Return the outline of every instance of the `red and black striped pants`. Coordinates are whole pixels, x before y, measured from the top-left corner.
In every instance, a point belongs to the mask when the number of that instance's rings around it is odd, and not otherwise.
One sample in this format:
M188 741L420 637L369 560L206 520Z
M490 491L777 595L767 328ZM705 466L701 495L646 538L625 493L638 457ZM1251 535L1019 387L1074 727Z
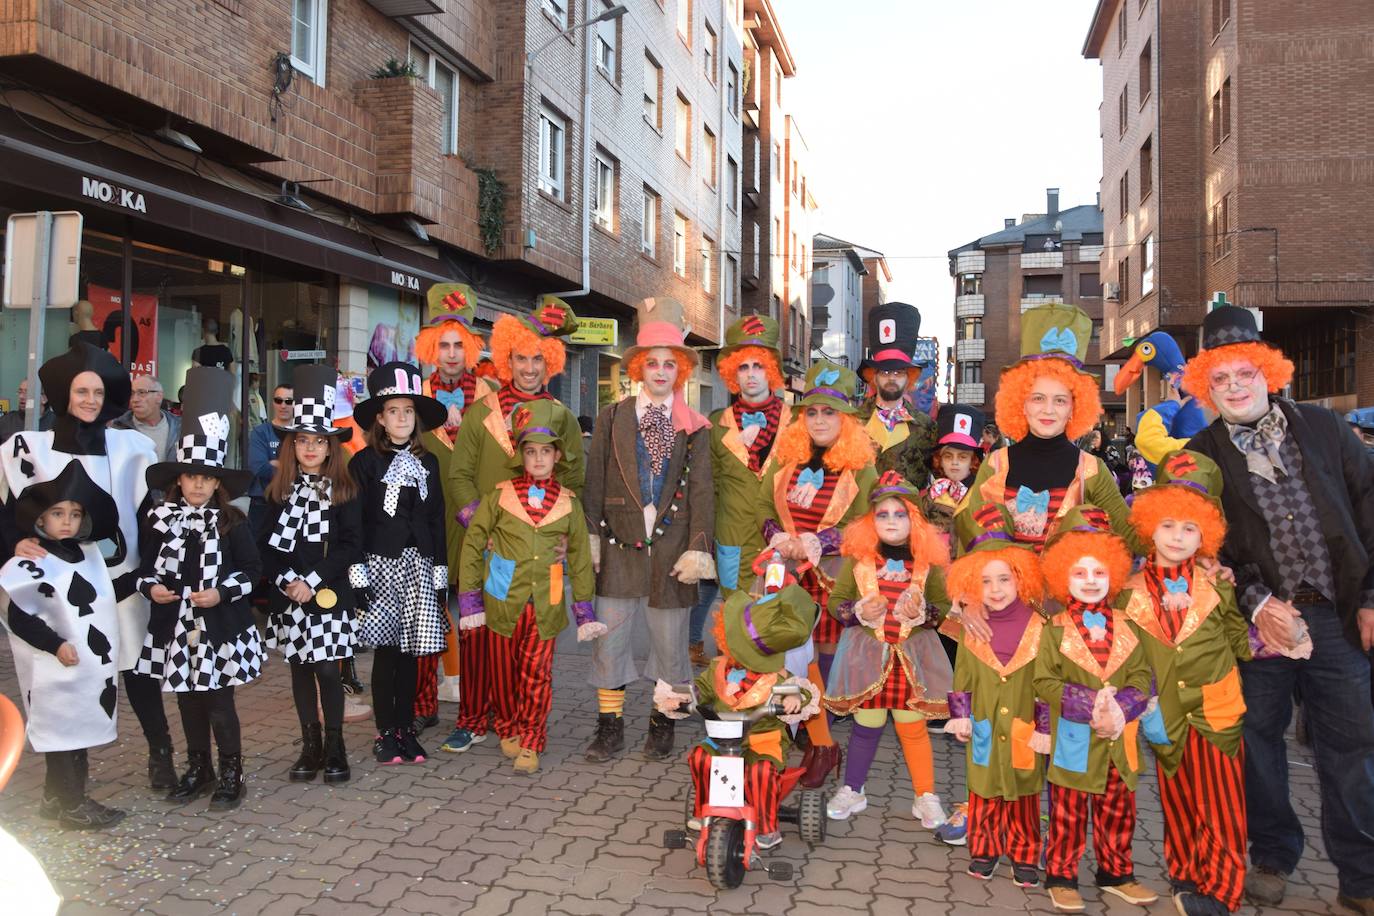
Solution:
M461 682L459 712L455 722L455 728L465 729L475 735L483 735L489 730L489 719L492 712L491 675L488 664L489 644L494 635L486 626L460 631L458 637L458 651Z
M519 738L520 747L543 753L547 742L547 722L552 700L552 668L555 639L540 639L533 605L527 603L510 638L493 632L488 637L487 667L490 679L490 697L495 710L495 730L499 738Z
M448 636L448 648L442 653L417 657L417 679L414 708L414 716L437 716L438 710L438 673L440 662L444 663L445 673L451 677L460 674L457 665L458 660L453 645L455 632L451 628ZM450 628L453 624L450 618Z
M1039 794L1023 796L1014 800L998 798L985 798L970 791L967 812L967 843L970 856L977 859L991 859L1006 855L1016 864L1038 866L1041 846Z
M1099 885L1123 883L1133 877L1132 842L1136 819L1136 803L1134 791L1128 789L1116 768L1111 765L1104 793L1097 794L1050 784L1049 825L1046 846L1046 880L1062 885L1076 886L1078 866L1085 851L1089 815L1091 811L1094 850L1098 866L1097 881Z
M1165 820L1164 849L1168 869L1174 880L1194 882L1201 893L1213 896L1233 912L1239 908L1242 899L1246 867L1246 844L1247 828L1244 777L1243 747L1233 759L1189 727L1182 759L1173 777L1159 770L1159 790Z
M757 820L755 833L764 834L777 832L781 782L779 769L767 759L745 764L745 797L748 803L754 806ZM705 748L698 745L687 756L695 792L696 809L693 814L700 818L702 808L708 801L712 755Z

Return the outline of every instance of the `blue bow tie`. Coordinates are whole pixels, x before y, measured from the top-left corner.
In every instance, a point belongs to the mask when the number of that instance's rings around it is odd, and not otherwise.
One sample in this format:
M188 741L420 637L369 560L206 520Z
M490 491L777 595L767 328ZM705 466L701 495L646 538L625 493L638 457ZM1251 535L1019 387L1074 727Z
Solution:
M747 674L747 670L740 668L736 668L730 670L727 674L727 682L734 684L741 684Z
M527 501L530 506L534 508L542 508L546 493L545 488L535 485L531 485L528 491Z
M465 395L462 389L459 388L452 391L436 391L434 397L446 408L455 406L462 410L465 405Z
M798 486L812 485L818 490L824 487L825 475L823 469L804 469L800 472L797 483Z
M839 381L840 373L837 369L827 369L818 373L815 379L816 386L828 386L834 384Z
M1188 580L1184 577L1163 579L1163 584L1167 592L1171 594L1187 594L1189 585Z
M893 559L888 559L885 563L884 572L899 573L904 572L905 565L901 560Z
M765 412L759 411L757 412L747 412L742 414L741 419L741 429L747 429L753 427L767 427L767 417Z
M1049 507L1050 495L1048 491L1033 491L1023 485L1017 491L1015 512L1020 513L1030 511L1046 515Z
M1084 627L1090 630L1095 629L1101 629L1105 630L1107 625L1107 618L1104 613L1091 611L1084 612L1082 620Z

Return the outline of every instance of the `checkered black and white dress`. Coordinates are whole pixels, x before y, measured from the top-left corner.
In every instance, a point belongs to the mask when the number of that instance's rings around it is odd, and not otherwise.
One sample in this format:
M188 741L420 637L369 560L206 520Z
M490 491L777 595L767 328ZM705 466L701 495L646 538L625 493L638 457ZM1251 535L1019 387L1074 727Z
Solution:
M359 606L358 637L367 645L399 647L406 654L418 656L444 652L449 624L447 615L439 605L435 582L435 565L414 547L408 547L396 558L368 554L366 560L372 600Z

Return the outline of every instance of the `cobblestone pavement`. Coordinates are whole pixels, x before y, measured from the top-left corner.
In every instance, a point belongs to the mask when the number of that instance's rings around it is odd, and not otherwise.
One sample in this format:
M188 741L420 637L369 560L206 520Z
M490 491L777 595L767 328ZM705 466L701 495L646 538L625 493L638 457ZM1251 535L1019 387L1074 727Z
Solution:
M274 656L262 681L239 691L249 793L241 810L223 815L208 814L205 800L178 810L151 796L146 784L144 745L128 705L121 707L121 740L91 753L92 795L130 811L127 820L105 835L53 831L35 814L44 772L40 756L28 753L0 800L0 821L38 856L68 902L63 913L112 912L278 914L456 913L677 914L962 913L1051 912L1044 892L1017 889L1003 872L986 884L964 875L968 852L943 846L910 815L911 792L893 735L887 735L869 782L868 812L833 826L825 844L809 850L789 825L776 857L794 863L795 880L782 884L753 871L736 891L714 892L690 851L663 848L663 831L681 827L686 768L682 762L645 762L637 752L647 725L648 686L631 691L627 735L630 752L605 768L584 763L581 752L594 730L594 694L585 684L586 657L573 642L557 657L550 745L536 778L514 775L493 739L458 757L436 751L448 728L432 729L424 737L434 756L424 765L379 768L370 761L371 728L367 722L346 726L354 780L340 786L292 783L285 778L299 748L286 665ZM1263 912L1338 913L1335 871L1320 849L1317 784L1310 754L1293 744L1291 779L1310 844L1283 907ZM1135 850L1138 876L1163 892L1161 819L1153 774L1142 779ZM934 735L938 788L946 800L962 797L962 761L952 741ZM1097 897L1090 860L1080 871L1090 912L1141 913L1141 909ZM18 700L9 652L0 652L0 690ZM185 744L173 722L179 767ZM1166 896L1150 912L1174 912ZM441 703L441 716L452 718L454 706Z

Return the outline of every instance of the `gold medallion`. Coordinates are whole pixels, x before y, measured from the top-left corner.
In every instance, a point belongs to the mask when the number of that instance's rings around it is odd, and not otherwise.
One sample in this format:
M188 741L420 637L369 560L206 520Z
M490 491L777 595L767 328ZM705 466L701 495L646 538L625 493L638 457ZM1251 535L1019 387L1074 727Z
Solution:
M322 588L315 593L315 603L322 609L328 610L336 606L338 600L337 595L332 589L326 588Z

